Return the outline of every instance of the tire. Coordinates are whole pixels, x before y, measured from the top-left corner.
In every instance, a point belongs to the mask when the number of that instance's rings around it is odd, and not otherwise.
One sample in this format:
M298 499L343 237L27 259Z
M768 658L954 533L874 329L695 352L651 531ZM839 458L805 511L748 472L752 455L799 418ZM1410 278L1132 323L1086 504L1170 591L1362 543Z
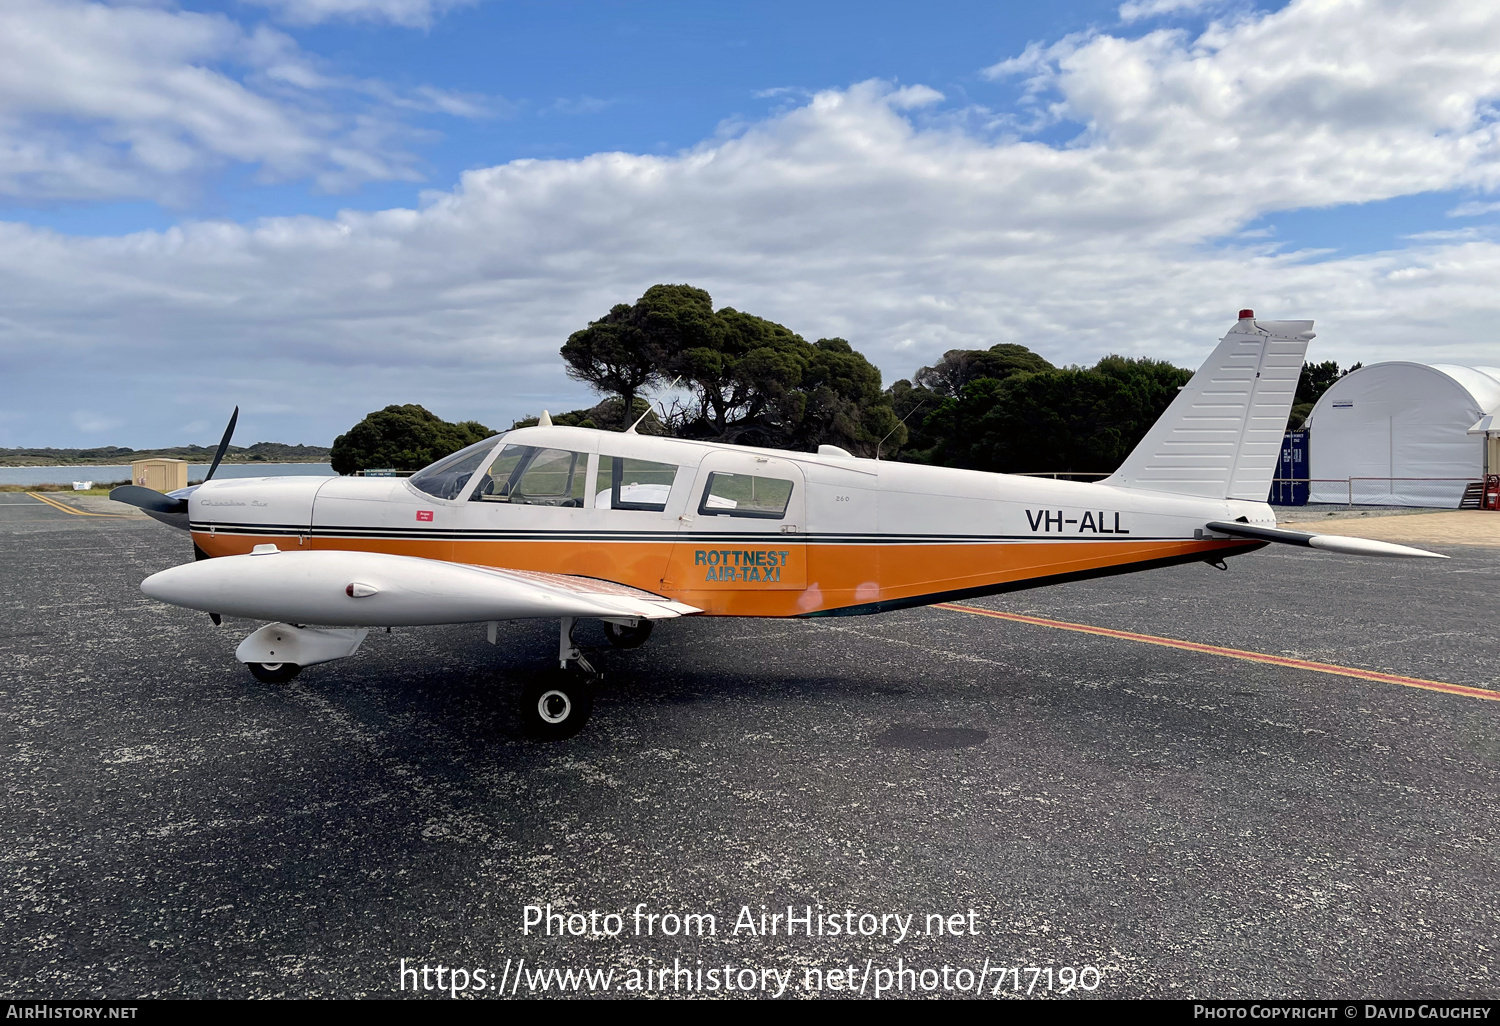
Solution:
M653 621L642 618L634 628L607 621L604 624L607 637L611 645L620 649L634 649L644 644L650 636L653 628Z
M301 665L290 663L247 663L246 665L252 675L260 682L270 684L288 683L302 671Z
M529 734L541 740L562 740L574 736L584 727L592 711L592 688L587 678L581 673L555 670L534 681L523 690L521 700L521 714Z

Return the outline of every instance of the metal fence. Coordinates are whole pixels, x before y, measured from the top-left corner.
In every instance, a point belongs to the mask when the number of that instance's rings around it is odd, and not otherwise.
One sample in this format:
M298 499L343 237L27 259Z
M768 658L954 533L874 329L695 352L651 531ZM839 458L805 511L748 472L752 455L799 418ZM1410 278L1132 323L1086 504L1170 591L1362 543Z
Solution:
M1312 494L1307 501L1318 502L1343 501L1350 507L1357 505L1393 505L1457 507L1467 487L1482 482L1476 477L1390 477L1353 476L1345 478L1278 478L1273 480L1273 504L1303 504L1299 503L1276 503L1275 490L1277 486L1305 485ZM1337 492L1337 500L1330 497Z
M1278 477L1272 480L1269 502L1274 505L1303 505L1310 501L1322 502L1339 501L1351 507L1358 505L1401 505L1457 508L1467 488L1482 481L1474 477L1389 477L1353 476L1341 478ZM1108 478L1110 473L1088 472L1027 472L1014 475L1085 481ZM1336 488L1338 499L1329 498L1328 493ZM1322 493L1313 499L1312 492Z

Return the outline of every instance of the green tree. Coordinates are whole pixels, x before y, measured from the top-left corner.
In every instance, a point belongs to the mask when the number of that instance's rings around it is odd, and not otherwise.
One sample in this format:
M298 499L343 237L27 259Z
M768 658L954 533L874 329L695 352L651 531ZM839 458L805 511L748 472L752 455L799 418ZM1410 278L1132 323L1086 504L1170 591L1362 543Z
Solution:
M1343 371L1335 361L1325 361L1317 364L1303 363L1288 425L1294 430L1301 428L1318 400L1340 378L1362 367L1360 362Z
M955 398L927 390L936 407L923 415L918 443L929 446L913 454L920 460L942 465L1001 472L1064 471L1109 473L1119 465L1190 378L1192 373L1160 361L1109 356L1091 368L1066 368L1014 373L1002 379L980 378L969 381ZM908 386L896 407L911 406L918 386Z
M668 354L687 351L703 345L713 332L714 314L708 293L687 285L655 285L633 305L618 304L603 317L571 335L561 350L569 376L587 383L601 393L619 395L621 415L634 408L636 395L644 388L661 380ZM620 424L621 429L628 426L628 419Z
M957 397L966 385L981 378L1003 380L1015 374L1037 372L1056 369L1049 361L1020 344L1002 343L985 350L949 350L936 365L919 369L912 379L915 384L942 396Z
M624 405L619 397L609 397L593 407L550 415L551 422L557 426L579 427L597 429L607 428L623 422L628 424L640 420L637 432L644 435L667 435L668 431L648 401L639 397L635 398L633 411L630 417L622 420L621 411ZM540 422L539 416L529 416L513 422L512 429L535 426Z
M1002 343L985 350L948 350L937 364L920 368L911 380L903 379L895 383L889 391L895 416L904 423L907 440L899 458L912 462L933 462L936 449L946 436L937 433L945 422L942 417L934 421L935 430L927 430L928 419L948 400L958 400L967 384L984 379L1002 381L1016 375L1056 370L1049 361L1020 344Z
M562 352L574 377L591 382L597 390L634 401L634 388L680 379L692 394L692 400L675 408L667 424L677 434L723 442L785 448L813 448L822 443L837 444L857 454L872 454L882 435L898 427L887 396L881 391L879 371L843 339L823 339L811 344L783 325L727 307L715 312L709 292L687 285L656 285L634 304L617 306L604 318L570 337ZM595 354L629 354L631 373L611 371L629 362L621 355L606 366Z
M813 346L797 389L791 393L793 405L784 418L789 447L813 450L821 443L835 444L858 455L874 456L881 442L895 450L906 442L906 430L900 423L887 395L882 392L880 372L842 338L819 339Z
M439 418L420 405L390 405L369 414L347 432L336 439L330 453L331 466L338 474L349 474L369 468L419 469L466 446L497 433L476 421L450 423Z

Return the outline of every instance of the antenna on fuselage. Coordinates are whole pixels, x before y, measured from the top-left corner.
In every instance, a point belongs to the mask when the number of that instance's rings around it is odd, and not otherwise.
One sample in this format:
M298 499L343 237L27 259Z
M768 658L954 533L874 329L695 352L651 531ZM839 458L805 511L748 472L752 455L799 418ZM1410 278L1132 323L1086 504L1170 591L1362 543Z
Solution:
M553 424L548 411L544 409L538 421L537 427L548 427L553 426Z
M877 444L877 451L875 459L879 461L881 457L881 448L885 440L888 440L908 419L925 405L927 401L924 399L904 417L901 418L897 426L887 433Z
M648 403L648 409L627 428L623 433L630 434L637 434L636 427L652 412ZM681 379L680 374L668 387L669 391L677 385Z

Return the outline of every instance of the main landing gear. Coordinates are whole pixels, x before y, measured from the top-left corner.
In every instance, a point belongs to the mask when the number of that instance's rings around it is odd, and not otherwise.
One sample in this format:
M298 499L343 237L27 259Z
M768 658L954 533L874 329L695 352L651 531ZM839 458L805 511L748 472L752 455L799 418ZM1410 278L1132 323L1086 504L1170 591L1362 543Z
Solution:
M270 684L280 684L289 682L301 672L302 667L297 664L285 662L267 663L247 663L246 666L250 673L260 682Z
M652 632L653 621L645 619L638 619L632 622L609 620L603 621L606 635L611 645L617 648L627 650L639 647L647 641Z
M349 657L359 648L367 633L364 629L318 629L283 623L272 623L261 628L245 639L236 649L236 656L257 680L269 684L284 684L295 678L304 667Z
M592 711L594 682L599 676L574 642L572 636L576 617L562 617L560 623L558 668L549 671L523 689L521 700L521 714L528 731L541 740L562 740L576 735L586 723Z

